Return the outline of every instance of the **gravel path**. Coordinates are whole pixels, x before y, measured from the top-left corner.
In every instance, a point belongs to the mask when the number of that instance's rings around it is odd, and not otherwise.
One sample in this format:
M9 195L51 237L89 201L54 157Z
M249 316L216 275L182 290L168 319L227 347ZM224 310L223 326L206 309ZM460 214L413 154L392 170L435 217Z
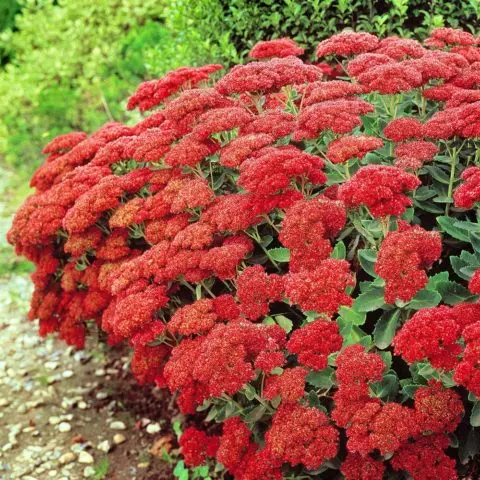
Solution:
M170 480L174 478L169 463L162 459L165 449L173 459L177 453L170 419L177 414L165 392L137 386L126 366L125 350L107 352L104 344L91 340L87 350L76 351L54 338L40 339L36 331L36 325L25 320L31 287L27 276L15 276L8 278L0 278L0 480L81 479L85 478L123 480Z

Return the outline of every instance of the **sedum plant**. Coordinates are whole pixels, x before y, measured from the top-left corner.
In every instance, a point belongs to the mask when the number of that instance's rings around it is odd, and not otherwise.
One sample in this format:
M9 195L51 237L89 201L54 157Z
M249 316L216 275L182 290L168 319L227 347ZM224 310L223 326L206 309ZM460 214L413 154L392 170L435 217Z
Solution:
M452 479L475 473L480 417L480 231L478 207L480 199L480 164L476 140L480 135L479 40L468 32L443 28L434 30L424 43L397 37L381 39L369 33L342 32L321 42L316 51L320 64L302 62L303 49L287 38L258 43L250 52L252 61L223 72L218 64L174 70L158 80L143 83L128 101L128 108L150 113L133 127L110 122L91 135L72 131L53 140L43 150L47 157L30 182L35 191L18 211L8 238L18 251L36 264L30 319L38 319L41 336L54 332L80 349L93 322L100 326L109 344L128 343L132 349L131 367L139 382L169 389L192 422L179 439L184 461L177 471L190 467L201 476L247 480L331 478L362 479Z

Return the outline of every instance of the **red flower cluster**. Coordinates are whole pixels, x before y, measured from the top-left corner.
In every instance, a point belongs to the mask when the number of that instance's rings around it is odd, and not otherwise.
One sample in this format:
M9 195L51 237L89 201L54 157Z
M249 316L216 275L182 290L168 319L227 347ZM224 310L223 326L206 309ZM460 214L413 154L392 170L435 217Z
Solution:
M413 315L396 336L394 342L396 354L401 356L410 363L421 360L427 360L436 368L452 369L457 364L457 357L463 350L458 342L461 332L454 313L451 308L444 306L439 307L420 310Z
M215 457L219 446L220 440L218 436L209 436L204 432L193 427L189 427L183 432L179 442L184 459L187 466L195 467L204 464L206 459L209 458Z
M369 165L364 167L360 168L354 176L340 187L339 192L339 198L344 201L348 207L353 208L364 205L368 207L373 216L378 217L383 217L391 215L399 216L402 215L407 207L412 205L412 201L404 193L416 189L420 184L419 179L413 175L405 172L395 167L379 165Z
M314 270L303 270L285 275L285 295L294 304L298 304L303 311L314 311L331 315L337 312L341 305L350 306L352 303L352 299L345 291L347 287L355 286L355 282L352 276L349 263L345 260L327 259L320 262Z
M480 201L480 167L470 167L465 170L462 175L463 182L455 191L454 196L455 206L462 208L470 209L473 208L474 204Z
M362 407L366 404L373 401L369 396L369 384L373 382L381 380L385 367L383 360L378 354L365 352L365 349L360 345L354 345L346 348L339 354L336 360L337 369L336 373L338 384L338 389L334 395L335 407L332 412L332 418L338 426L344 428L350 425L354 414Z
M334 163L343 163L353 158L361 159L369 152L381 148L383 145L383 141L377 137L373 137L360 135L361 136L345 136L331 142L328 147L326 154L329 160Z
M405 169L409 169L416 170L422 167L425 162L430 162L439 151L439 147L432 142L424 141L414 141L403 143L397 146L394 152L396 158L395 162L395 166Z
M345 207L339 202L320 197L314 199L298 201L289 208L282 223L282 229L279 235L279 239L285 247L289 248L291 253L290 264L290 271L293 272L305 269L315 268L320 261L327 259L332 250L330 239L336 236L344 227L346 219Z
M314 370L322 370L328 366L328 356L341 348L343 340L338 331L337 323L321 319L318 319L293 332L286 345L289 352L296 354L299 363Z
M298 404L287 403L281 405L274 415L271 426L265 436L265 447L271 456L281 462L288 462L293 466L301 464L305 465L307 469L312 470L318 468L324 461L332 458L336 455L338 448L339 432L330 424L326 415L318 409L305 407Z
M249 57L256 59L279 57L298 56L303 55L304 49L300 48L294 41L288 38L281 38L276 40L264 41L260 41L253 47L249 53Z
M418 226L411 226L399 220L399 230L388 233L381 245L374 271L385 280L385 301L393 305L397 299L406 302L410 301L418 291L425 287L428 282L428 278L426 272L441 255L442 246L441 235L437 232L428 232Z

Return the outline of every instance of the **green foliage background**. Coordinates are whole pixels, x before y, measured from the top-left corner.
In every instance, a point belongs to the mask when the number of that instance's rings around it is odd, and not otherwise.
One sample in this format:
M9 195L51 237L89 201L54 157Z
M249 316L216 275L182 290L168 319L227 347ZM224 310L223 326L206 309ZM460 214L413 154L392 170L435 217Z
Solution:
M310 55L318 41L346 28L375 32L381 36L398 33L404 36L425 37L432 28L444 25L478 31L480 15L480 0L131 0L0 0L0 218L9 215L28 192L28 180L33 170L42 160L40 150L52 137L73 130L92 131L108 120L130 122L138 119L138 114L124 111L126 99L142 80L154 78L182 65L198 65L213 61L228 64L242 62L252 45L262 39L290 36L306 47ZM0 246L0 274L2 261L11 252L1 241Z

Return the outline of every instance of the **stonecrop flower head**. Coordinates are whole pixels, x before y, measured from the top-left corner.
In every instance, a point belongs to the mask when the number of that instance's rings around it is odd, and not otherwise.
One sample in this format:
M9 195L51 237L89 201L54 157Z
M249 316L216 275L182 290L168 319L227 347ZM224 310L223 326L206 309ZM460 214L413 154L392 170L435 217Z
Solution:
M326 155L331 162L337 164L346 162L353 158L361 159L369 152L381 148L383 145L383 141L376 137L360 135L358 136L345 136L335 140L330 143L327 150Z
M318 46L316 52L317 57L323 57L331 55L344 56L348 57L354 55L372 51L378 46L379 40L376 36L365 32L359 32L345 31L338 34L334 35L328 39L322 41Z
M220 441L219 436L210 436L194 427L188 427L182 434L179 441L181 449L186 465L193 467L204 464L207 458L214 458L219 447Z
M291 302L300 306L304 311L308 311L312 310L320 313L324 313L330 316L337 312L341 305L348 306L352 305L352 299L345 291L347 287L355 286L355 282L352 276L349 263L345 260L331 259L327 259L320 262L316 268L312 270L303 270L285 275L285 295Z
M442 247L442 239L438 232L428 232L418 226L411 226L399 220L399 230L388 233L381 245L375 267L375 272L386 281L384 300L392 305L397 299L406 302L410 301L418 291L425 287L428 282L428 277L426 272L441 255Z
M410 117L400 117L388 123L384 130L384 136L391 140L395 142L399 142L415 138L420 138L422 135L422 123L417 119Z
M303 109L298 117L297 125L292 137L296 141L307 139L315 139L323 132L329 130L336 134L350 134L354 128L361 125L361 116L374 111L373 105L361 99L356 98L354 99L336 99L313 104Z
M267 41L261 41L254 45L254 46L249 53L249 57L256 59L261 59L275 57L279 57L298 56L303 55L304 49L299 47L296 42L288 38L281 38Z
M358 82L364 86L369 91L376 91L382 94L397 94L401 92L408 92L415 89L423 84L423 79L422 74L418 67L405 61L400 63L386 63L369 69L358 75Z
M474 204L480 201L480 167L472 167L474 166L468 168L463 172L461 177L464 182L455 190L454 195L455 207L470 209L474 206Z
M395 353L401 356L409 363L427 359L435 368L451 370L459 363L457 357L463 349L458 342L461 335L461 331L451 308L446 306L439 307L422 309L417 312L408 320L395 337L394 341Z
M340 350L343 340L339 333L337 323L322 319L318 319L293 332L286 345L289 352L297 355L297 359L300 364L315 370L322 370L328 366L328 355Z
M432 161L434 157L439 151L439 147L434 143L426 141L413 141L411 142L406 142L401 144L396 147L394 153L396 158L394 164L399 168L416 170L422 167L424 163Z
M339 191L339 199L343 200L348 208L355 208L363 205L368 207L373 216L378 217L384 217L390 215L400 216L404 213L406 208L412 205L411 199L406 196L405 193L416 189L421 183L417 177L396 167L381 165L367 165L359 169L352 178L340 186Z
M355 453L348 453L341 466L341 471L346 480L382 480L384 475L385 467L384 463L369 456L365 456Z
M428 386L418 388L414 394L415 410L416 418L420 429L425 432L438 433L454 432L460 422L464 411L463 403L459 395L455 391L445 388L439 381L430 381Z
M283 292L283 278L274 274L268 275L260 265L256 266L248 267L238 276L237 283L237 296L240 303L240 310L249 320L256 320L263 316L269 315L269 304L281 299Z
M298 404L285 403L281 405L274 415L271 426L265 436L265 447L271 456L282 462L289 462L292 466L303 464L308 470L313 470L319 467L324 461L334 457L337 453L339 436L339 432L329 423L328 418L320 409L306 407Z
M142 83L138 88L134 95L130 98L127 105L127 109L131 110L137 107L142 111L148 110L158 105L177 92L182 88L194 88L201 82L207 80L211 74L223 68L221 65L212 64L196 68L192 67L183 67L168 73L167 75L158 80L154 80Z

